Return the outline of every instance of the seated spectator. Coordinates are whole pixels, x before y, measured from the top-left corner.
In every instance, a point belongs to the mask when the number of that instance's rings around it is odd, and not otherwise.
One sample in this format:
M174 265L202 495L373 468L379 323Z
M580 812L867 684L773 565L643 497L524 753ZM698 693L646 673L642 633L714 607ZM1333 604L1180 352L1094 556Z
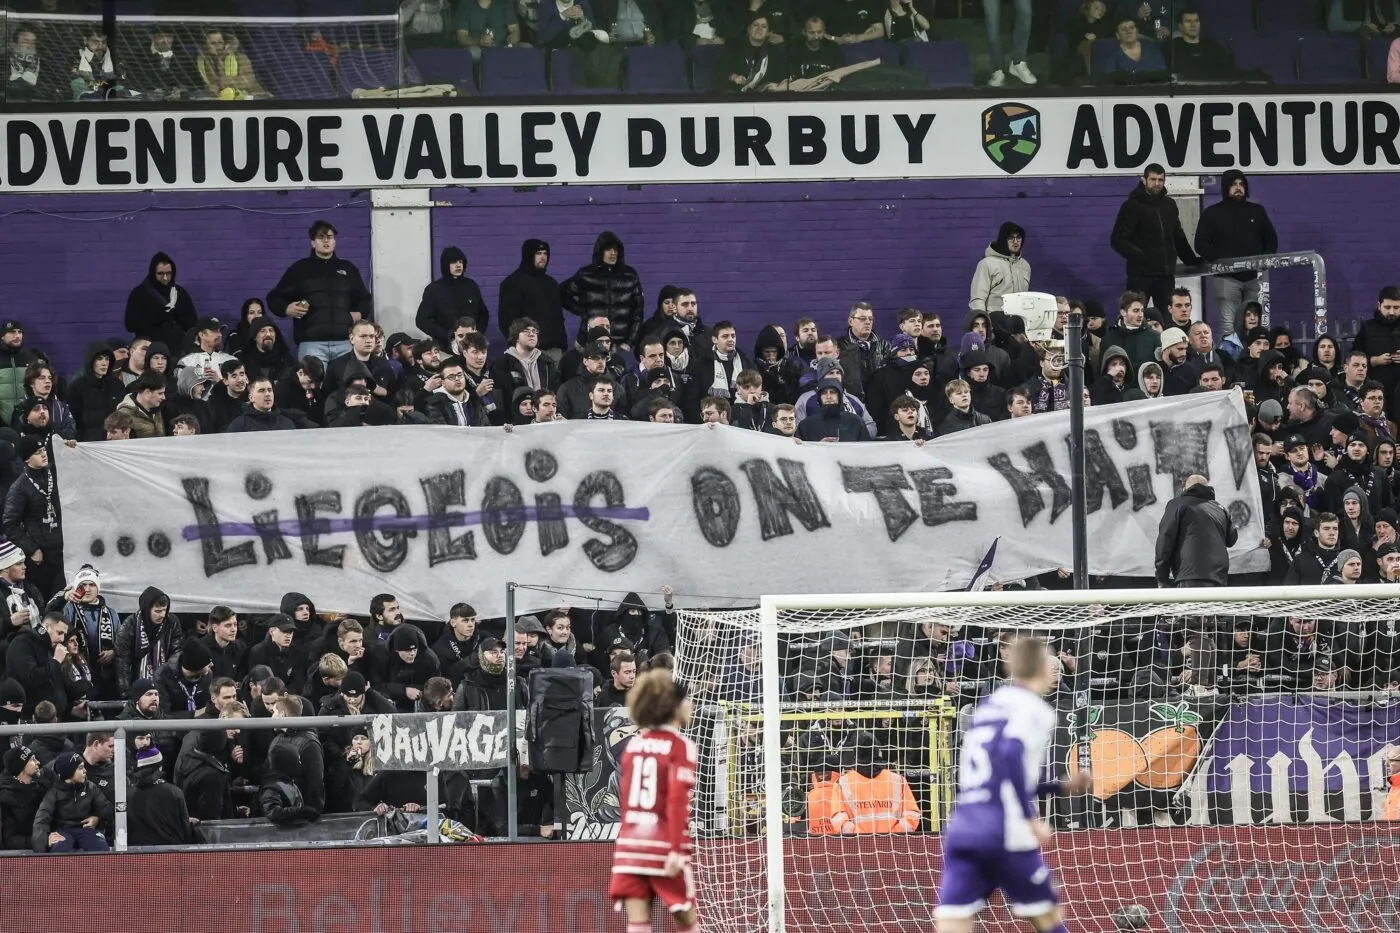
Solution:
M613 42L625 45L651 45L667 41L660 11L660 3L667 0L596 0L593 5L598 15L598 25L607 31Z
M1165 42L1171 38L1171 4L1162 0L1119 0L1116 15L1119 22L1126 18L1133 19L1140 35L1159 43Z
M479 56L479 49L497 46L513 47L520 42L520 31L513 2L509 0L462 0L458 4L453 24L456 39L459 44L472 50L474 56Z
M267 771L259 789L259 801L263 813L271 823L278 826L295 827L305 825L317 819L319 815L315 809L306 803L297 783L303 768L297 749L288 743L276 743L269 750ZM368 756L369 765L372 769L372 756Z
M39 51L36 31L26 27L19 27L13 33L9 50L9 75L4 92L4 99L13 103L56 101L71 98L66 86L65 73L60 64L44 58Z
M168 27L158 24L151 29L148 43L141 49L125 57L127 61L137 61L143 92L156 99L179 100L189 97L203 83L194 63Z
M114 810L111 801L101 790L89 784L83 756L73 751L56 762L54 768L55 783L46 793L35 816L31 841L34 852L106 851L110 848L102 831L111 826Z
M405 43L410 49L448 45L452 16L450 0L401 0L397 16L402 26L402 36Z
M612 41L612 37L596 16L589 0L541 0L539 30L541 44L551 48L570 48L578 60L582 84L586 87L620 87L624 54L621 46Z
M257 318L250 327L249 339L235 355L245 364L249 377L263 376L276 383L294 373L298 366L298 362L278 327L269 318ZM226 342L226 348L232 343L233 334Z
M802 419L797 428L797 436L804 441L836 441L853 442L870 440L870 434L861 418L847 411L844 404L846 396L840 380L828 377L821 380L815 390L820 407L816 413Z
M30 848L35 818L48 788L39 778L41 764L38 757L30 747L16 746L7 749L3 755L4 771L0 775L0 849L19 850Z
M1068 79L1089 73L1091 69L1093 44L1099 39L1108 38L1111 25L1105 0L1083 0L1065 24L1069 50L1059 64L1062 75Z
M663 7L663 13L667 18L667 35L679 39L681 45L688 50L697 45L725 45L723 7L720 0L675 0Z
M811 16L805 21L800 41L793 42L788 49L788 70L792 79L808 79L815 78L830 71L844 67L846 63L840 46L826 34L826 28L821 16Z
M202 48L196 60L196 69L206 95L223 100L245 100L272 96L260 85L252 64L247 55L239 50L237 39L230 33L227 38L221 30L213 30L205 34Z
M1117 75L1139 77L1149 80L1167 73L1167 65L1157 44L1140 38L1138 26L1134 19L1121 19L1116 28L1116 39L1117 47L1114 54L1112 74Z
M131 96L122 84L123 76L100 23L95 23L84 30L84 44L76 53L69 68L71 96L72 100L104 100L111 96Z
M1187 8L1181 10L1178 16L1180 34L1172 40L1171 53L1171 71L1183 80L1198 81L1228 80L1238 76L1233 59L1224 46L1214 40L1202 36L1200 12Z
M888 0L883 16L884 37L889 41L899 43L930 42L928 31L931 26L930 19L914 7L915 0Z
M163 755L158 747L146 747L137 752L129 793L128 812L128 843L133 846L160 846L195 845L203 841L188 810L184 794L174 785L167 782L163 774Z
M1400 0L1330 0L1327 21L1327 29L1334 34L1354 34L1363 39L1397 35L1397 26L1400 22Z

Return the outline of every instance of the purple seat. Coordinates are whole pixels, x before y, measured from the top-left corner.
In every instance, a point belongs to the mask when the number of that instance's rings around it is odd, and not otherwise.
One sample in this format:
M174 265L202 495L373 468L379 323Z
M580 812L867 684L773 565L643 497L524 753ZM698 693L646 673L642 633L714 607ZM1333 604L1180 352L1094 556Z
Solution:
M1298 38L1312 36L1326 35L1326 23L1322 5L1315 0L1266 0L1261 6L1260 31L1273 36Z
M402 60L398 51L349 51L340 53L338 60L338 81L341 97L350 97L354 89L381 88L392 89L421 83L414 69Z
M853 64L879 58L884 65L898 66L900 62L900 47L892 42L880 40L845 45L841 47L847 64Z
M1389 53L1392 43L1397 40L1387 37L1371 39L1367 47L1367 74L1370 81L1374 83L1387 83L1387 72Z
M706 92L713 91L717 84L717 77L716 72L719 60L724 50L723 46L709 45L695 45L691 52L692 85L696 91Z
M1271 38L1253 35L1240 35L1235 37L1231 49L1237 68L1243 71L1262 71L1278 84L1297 84L1297 70L1298 40L1289 38Z
M670 44L633 46L626 49L627 57L625 87L629 93L686 93L690 91L685 54L679 46Z
M621 93L621 86L588 87L584 84L579 58L568 49L553 49L549 61L550 88L556 93L575 94L598 94Z
M1303 84L1355 84L1363 80L1362 65L1362 49L1354 37L1316 37L1303 39L1299 44L1299 74Z
M481 48L481 71L480 86L482 94L501 95L540 95L549 93L545 69L545 56L542 50L534 48L493 48Z
M927 43L912 43L905 45L905 67L922 71L928 76L931 88L972 86L972 71L969 48L960 42L949 40L940 40Z
M337 96L335 87L332 83L327 55L320 53L300 51L293 47L257 49L249 55L261 84L279 100L310 100L333 99Z
M475 77L475 62L469 51L463 48L422 48L411 51L410 58L425 84L453 84L460 89L474 92L477 88Z

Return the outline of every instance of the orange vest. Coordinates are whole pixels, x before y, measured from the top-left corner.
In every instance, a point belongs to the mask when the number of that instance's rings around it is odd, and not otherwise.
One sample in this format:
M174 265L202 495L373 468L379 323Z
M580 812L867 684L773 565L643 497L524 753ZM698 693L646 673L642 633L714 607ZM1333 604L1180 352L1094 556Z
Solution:
M807 813L808 831L810 835L828 835L838 833L832 824L832 818L841 805L840 791L835 781L814 776L813 785L807 795Z
M1400 774L1393 774L1388 777L1391 788L1386 799L1383 810L1382 819L1387 820L1400 820Z
M844 834L878 834L915 832L919 826L920 812L908 783L900 774L887 769L869 778L854 770L845 772L837 783L840 796L837 812L833 814L832 825L835 831Z

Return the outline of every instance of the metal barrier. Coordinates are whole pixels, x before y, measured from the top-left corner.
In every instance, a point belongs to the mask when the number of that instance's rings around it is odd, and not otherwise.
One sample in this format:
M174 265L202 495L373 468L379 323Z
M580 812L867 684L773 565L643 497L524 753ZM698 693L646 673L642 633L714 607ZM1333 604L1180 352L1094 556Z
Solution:
M1177 277L1201 276L1207 277L1233 274L1246 271L1265 272L1278 269L1307 266L1313 269L1313 296L1314 332L1310 340L1327 334L1327 290L1325 262L1318 252L1304 251L1268 255L1238 257L1198 266L1182 266L1177 269ZM1261 306L1261 326L1270 327L1270 297L1268 280L1264 278L1261 282L1259 302Z

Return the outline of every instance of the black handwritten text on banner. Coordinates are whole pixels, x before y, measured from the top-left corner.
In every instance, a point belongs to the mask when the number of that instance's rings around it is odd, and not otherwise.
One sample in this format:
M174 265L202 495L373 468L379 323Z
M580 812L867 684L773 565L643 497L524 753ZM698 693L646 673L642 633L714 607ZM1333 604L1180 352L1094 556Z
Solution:
M1071 550L1067 411L966 431L918 448L904 444L805 444L737 429L639 423L532 425L513 431L426 426L202 436L174 444L164 438L56 449L67 567L95 561L103 573L104 593L133 601L146 586L159 586L182 608L226 604L249 611L275 611L284 591L306 592L323 609L362 613L375 593L394 592L410 618L443 618L452 604L466 599L485 617L502 615L507 581L562 582L576 589L651 589L668 582L681 593L756 595L777 590L868 592L964 587L993 540L1001 535L991 578L1009 581L1062 566ZM1086 413L1090 572L1098 574L1152 575L1157 527L1166 502L1191 473L1206 473L1240 527L1239 557L1264 537L1258 490L1241 396L1236 391L1092 408Z
M1156 103L1122 98L1057 98L997 103L949 100L906 102L826 101L540 107L385 106L361 110L244 110L0 116L0 193L255 188L356 188L573 183L616 184L850 179L1003 177L1008 173L1038 177L1073 177L1087 169L1136 175L1150 161L1176 172L1211 173L1234 167L1266 172L1390 171L1400 167L1400 98L1393 94L1258 98L1178 97ZM1014 143L1018 156L1008 160L999 146Z

